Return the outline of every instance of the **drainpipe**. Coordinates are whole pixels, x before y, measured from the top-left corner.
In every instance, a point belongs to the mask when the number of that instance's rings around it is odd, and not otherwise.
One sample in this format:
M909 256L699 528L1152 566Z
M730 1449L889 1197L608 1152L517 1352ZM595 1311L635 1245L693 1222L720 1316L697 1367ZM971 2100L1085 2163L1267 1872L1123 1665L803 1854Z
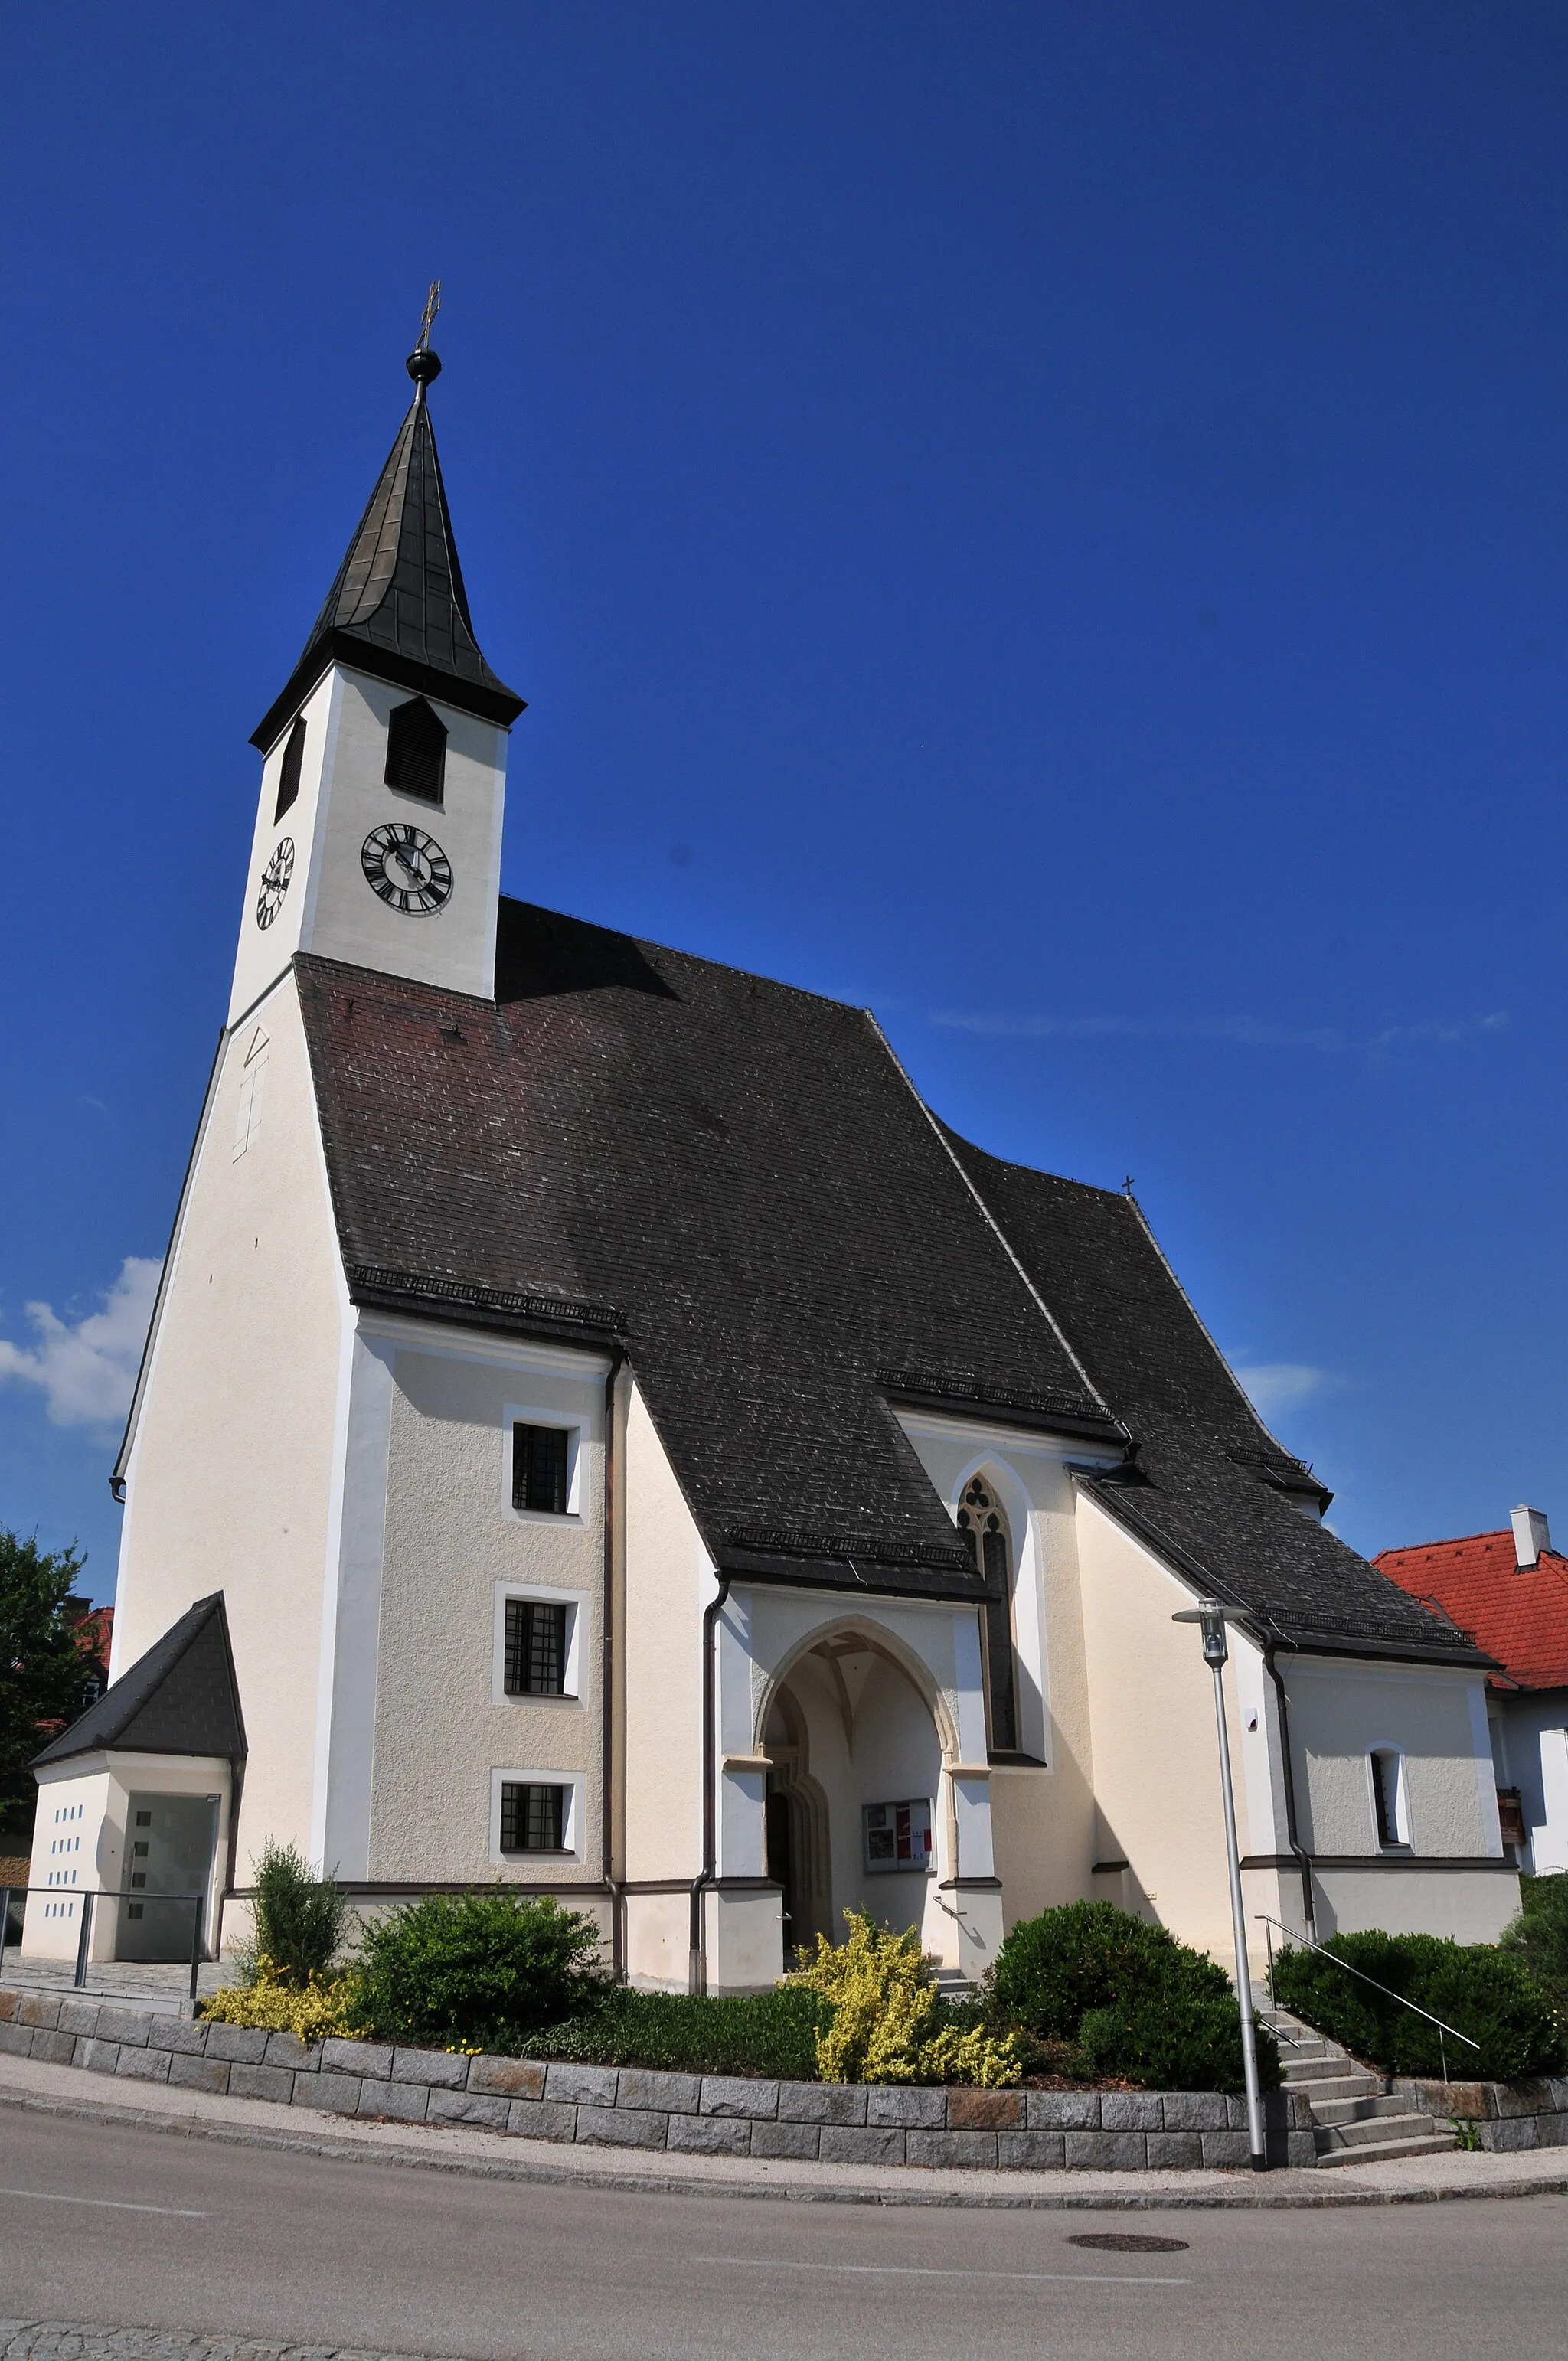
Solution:
M601 1877L609 1893L612 1969L617 1982L624 1973L623 1888L614 1876L614 1600L615 1500L616 1476L615 1445L616 1388L626 1357L622 1347L615 1345L604 1388L604 1505L601 1618Z
M1310 1855L1299 1841L1293 1773L1287 1693L1275 1659L1275 1642L1269 1642L1264 1647L1264 1662L1276 1691L1279 1719L1288 1840L1289 1847L1299 1864L1307 1931L1310 1938L1316 1939L1316 1925Z
M690 1990L705 1993L707 1971L704 1894L715 1883L717 1856L717 1700L716 1626L729 1592L731 1577L728 1572L718 1573L718 1592L704 1611L702 1640L703 1676L703 1862L701 1873L692 1883L690 1909Z

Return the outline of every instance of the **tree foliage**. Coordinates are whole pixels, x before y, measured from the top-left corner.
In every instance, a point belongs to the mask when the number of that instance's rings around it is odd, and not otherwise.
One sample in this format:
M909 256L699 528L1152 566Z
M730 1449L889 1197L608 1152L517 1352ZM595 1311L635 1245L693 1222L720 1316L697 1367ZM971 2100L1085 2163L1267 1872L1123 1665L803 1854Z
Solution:
M89 1607L72 1589L85 1555L74 1543L51 1553L0 1526L0 1834L27 1836L32 1826L38 1789L27 1765L54 1729L73 1721L102 1687L104 1669L83 1645L80 1628Z

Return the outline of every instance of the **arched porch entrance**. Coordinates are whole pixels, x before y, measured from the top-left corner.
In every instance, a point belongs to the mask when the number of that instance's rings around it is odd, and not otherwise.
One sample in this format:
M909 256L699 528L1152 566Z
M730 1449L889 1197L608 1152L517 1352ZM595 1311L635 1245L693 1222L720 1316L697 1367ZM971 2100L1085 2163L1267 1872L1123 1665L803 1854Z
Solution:
M916 1926L927 1949L944 1957L948 1946L938 1881L949 1872L939 1701L927 1696L892 1646L863 1625L846 1624L817 1635L781 1667L764 1704L762 1752L766 1756L767 1872L784 1890L785 1964L819 1932L841 1940L845 1909L858 1907L895 1928Z

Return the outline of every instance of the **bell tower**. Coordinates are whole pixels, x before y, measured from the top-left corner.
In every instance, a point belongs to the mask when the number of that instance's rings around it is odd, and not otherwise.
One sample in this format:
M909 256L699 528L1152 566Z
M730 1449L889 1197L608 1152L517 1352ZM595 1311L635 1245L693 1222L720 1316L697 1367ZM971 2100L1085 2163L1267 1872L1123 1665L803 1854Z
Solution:
M252 737L264 763L228 1021L236 1022L302 950L485 998L492 997L508 735L524 703L488 665L475 638L430 420L428 392L443 366L427 341L439 291L433 288L419 343L405 366L416 387L412 403L299 662Z

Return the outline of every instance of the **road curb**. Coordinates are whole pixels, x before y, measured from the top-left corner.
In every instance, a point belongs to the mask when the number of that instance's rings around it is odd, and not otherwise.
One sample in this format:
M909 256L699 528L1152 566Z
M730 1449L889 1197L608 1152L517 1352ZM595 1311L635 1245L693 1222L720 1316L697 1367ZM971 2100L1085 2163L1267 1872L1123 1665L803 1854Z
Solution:
M1158 2188L1106 2185L1103 2190L959 2185L919 2186L920 2168L887 2167L850 2184L700 2173L670 2174L652 2161L637 2169L521 2155L513 2138L494 2157L465 2150L343 2138L293 2121L287 2131L186 2114L177 2116L89 2096L60 2095L0 2084L0 2104L23 2112L110 2125L249 2147L521 2183L672 2195L906 2208L938 2207L991 2211L1082 2212L1332 2210L1568 2193L1568 2169L1505 2181L1415 2183L1399 2186L1349 2185L1344 2172L1321 2176L1281 2172L1262 2180L1238 2173L1233 2189L1183 2187L1177 2174Z

